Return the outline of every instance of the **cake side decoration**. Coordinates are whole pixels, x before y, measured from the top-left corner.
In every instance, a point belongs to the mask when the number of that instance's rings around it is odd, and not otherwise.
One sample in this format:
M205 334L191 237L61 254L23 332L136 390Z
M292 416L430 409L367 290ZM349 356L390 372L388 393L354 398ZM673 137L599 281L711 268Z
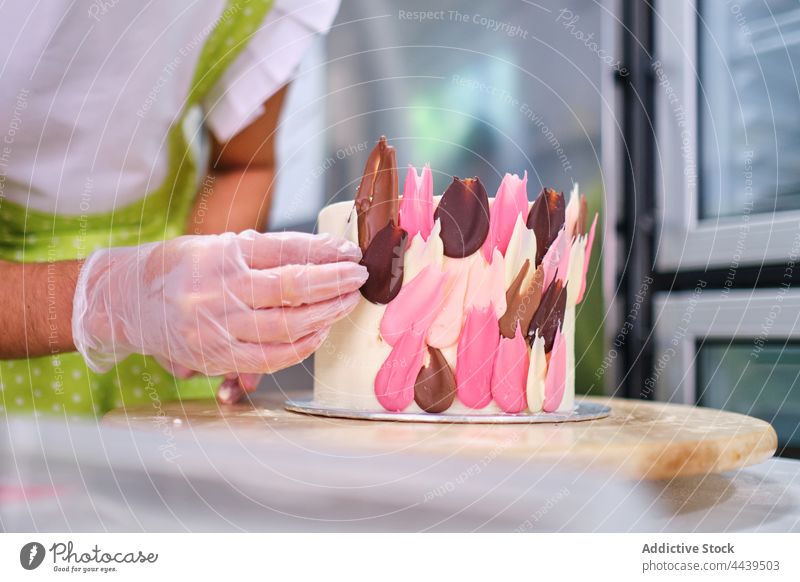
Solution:
M390 220L373 238L364 252L360 263L366 267L369 277L361 288L362 295L368 300L374 303L386 304L393 300L400 291L403 283L404 257L407 233Z
M414 391L414 400L419 407L426 412L433 413L441 413L449 409L456 397L456 380L449 364L440 350L429 346L427 361L420 370L415 382Z
M506 174L502 180L494 200L490 214L489 229L488 235L482 247L483 255L487 261L491 261L493 252L495 248L505 255L518 219L525 216L528 210L527 185L527 171L521 180L517 175Z
M445 294L441 308L436 315L429 331L428 342L430 346L442 349L455 345L461 332L465 315L465 304L470 272L470 262L465 260L448 260L442 267L445 274Z
M362 252L366 252L370 244L377 234L390 222L398 225L398 186L395 149L387 144L386 136L381 136L379 142L369 155L362 178L359 185L355 199L355 208L357 213L358 233L358 242Z
M509 287L506 296L507 309L499 321L501 334L506 338L514 337L517 327L527 331L541 301L544 271L541 266L530 277L531 267L531 261L527 258L517 276Z
M320 229L358 240L370 277L362 288L363 299L350 318L337 322L317 356L315 367L315 400L330 406L395 412L420 411L432 414L466 411L476 414L556 412L570 411L574 405L574 345L576 305L583 299L597 220L587 229L587 203L575 184L567 201L561 192L544 187L531 204L527 195L527 175L505 174L492 200L479 178L453 179L441 197L434 197L432 172L427 163L420 172L408 165L402 194L399 198L395 151L382 136L369 156L353 206L345 209L342 202L320 213ZM347 225L357 222L357 230Z
M586 283L592 248L594 240L598 216L595 215L588 235L588 239L585 246L585 252L582 277L580 290L577 297L577 303L581 302L585 293Z
M513 232L504 256L505 260L506 272L505 282L507 286L515 279L526 260L530 262L532 269L539 265L536 259L537 246L535 233L526 226L525 217L520 214L516 220ZM530 270L529 275L534 273Z
M526 343L519 324L517 325L512 338L501 337L497 349L491 381L491 394L493 399L505 413L519 413L527 409L526 386L529 364L529 348Z
M443 243L445 256L453 258L465 258L476 252L483 244L489 232L490 216L488 196L484 187L479 178L468 178L463 180L453 176L453 181L444 193L434 213L434 219L441 223L441 236Z
M399 209L399 224L408 234L410 244L418 235L423 243L428 240L434 225L433 187L432 174L429 166L427 163L423 168L421 175L418 175L414 166L409 165Z
M563 398L565 386L566 372L566 349L565 340L560 329L556 329L553 344L553 348L547 368L545 383L545 395L542 407L544 412L555 412L558 408Z
M391 345L395 345L402 335L415 328L421 333L426 333L429 329L444 300L446 288L444 284L445 274L436 265L428 265L406 285L401 290L395 299L389 303L380 323L380 333L382 338Z
M565 221L565 204L563 194L549 188L543 188L531 207L527 220L527 227L535 232L537 243L537 254L536 259L537 265L541 262L545 254L563 226Z
M531 344L536 334L544 338L545 352L548 353L552 351L556 333L563 323L565 314L567 294L561 280L555 280L544 293L539 306L529 326L527 335Z
M526 380L526 399L529 410L535 411L542 410L545 397L545 383L548 364L544 346L544 339L540 336L536 336L533 342L530 354L528 374Z
M387 410L396 412L404 410L414 400L414 387L418 371L422 366L425 347L424 340L424 331L410 329L398 339L386 361L381 366L375 379L375 394L381 405Z
M486 407L491 401L491 384L495 354L500 338L497 318L492 305L482 307L472 307L468 313L458 342L456 370L455 374L458 399L469 408L478 409Z

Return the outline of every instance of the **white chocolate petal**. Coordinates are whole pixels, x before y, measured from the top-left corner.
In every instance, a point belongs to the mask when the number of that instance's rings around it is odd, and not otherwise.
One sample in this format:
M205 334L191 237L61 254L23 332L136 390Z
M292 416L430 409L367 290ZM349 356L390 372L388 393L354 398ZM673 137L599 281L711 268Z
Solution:
M576 227L579 216L580 210L579 188L578 183L575 183L571 191L569 200L565 210L565 221L567 233L570 239L576 234Z
M507 287L503 279L505 272L505 261L503 256L499 250L495 248L494 251L491 265L489 269L491 290L491 303L493 304L498 320L505 312L507 307L506 300L506 291Z
M576 310L575 306L567 306L561 332L565 340L566 358L566 371L564 391L562 400L557 410L559 412L570 412L574 409L575 403L575 332Z
M489 302L489 294L487 291L489 265L479 251L461 260L466 261L468 271L467 286L464 304L464 312L468 311L472 307L482 308L487 306Z
M537 335L533 343L531 351L530 362L526 385L526 393L528 408L531 412L541 412L545 394L545 382L547 367L547 363L545 353L545 342L543 337Z
M441 222L437 219L434 223L429 237L427 243L428 256L430 259L432 264L438 265L440 269L443 268L444 257L443 244L440 236L441 228Z
M427 249L427 245L420 234L416 234L413 238L410 245L406 250L403 259L403 286L407 284L425 267L427 259L426 255Z
M450 366L452 371L454 371L456 367L457 359L457 343L452 344L452 345L445 348L441 348L440 350L443 356L447 362Z
M577 298L581 288L581 282L583 275L583 266L585 254L585 248L587 239L586 236L580 236L573 243L570 252L569 265L567 273L567 298L566 303L567 307L574 306L577 302Z
M440 224L437 220L427 241L423 240L422 236L418 233L414 236L409 247L405 251L403 263L404 268L403 279L404 277L403 285L407 284L424 268L431 265L435 265L441 269L443 264L443 245L439 236Z
M529 276L534 272L536 252L536 239L534 231L527 228L525 221L522 216L518 216L505 256L505 285L506 289L510 286L519 271L526 260L530 260Z

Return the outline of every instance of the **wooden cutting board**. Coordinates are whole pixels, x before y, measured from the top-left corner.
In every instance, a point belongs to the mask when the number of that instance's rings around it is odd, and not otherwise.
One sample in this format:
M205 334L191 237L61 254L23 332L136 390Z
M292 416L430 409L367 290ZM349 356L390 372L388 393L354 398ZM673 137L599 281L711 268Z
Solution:
M273 394L254 397L251 403L222 406L211 400L161 403L111 411L104 418L104 423L146 430L162 430L166 423L173 431L192 429L194 438L213 438L213 433L202 429L239 433L258 433L258 439L290 441L319 450L360 450L367 454L401 454L406 451L418 454L459 455L477 458L476 466L500 456L511 459L558 462L622 473L631 478L663 479L679 476L721 472L761 462L774 454L777 446L777 434L767 422L739 414L700 407L621 399L585 398L611 407L611 415L606 419L558 424L498 425L421 424L323 418L287 412L282 407L287 395ZM288 394L289 398L309 397L305 394Z

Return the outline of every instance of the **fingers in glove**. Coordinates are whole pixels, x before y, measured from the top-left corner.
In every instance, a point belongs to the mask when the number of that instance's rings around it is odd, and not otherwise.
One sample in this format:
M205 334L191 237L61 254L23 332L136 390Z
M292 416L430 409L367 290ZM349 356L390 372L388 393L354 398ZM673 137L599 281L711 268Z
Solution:
M244 387L240 383L237 377L226 378L217 390L217 399L220 404L234 404L243 398L247 393Z
M331 325L351 312L357 305L361 297L359 291L353 291L345 295L317 303L295 307L279 307L238 312L228 318L227 326L230 335L243 342L260 343L291 343L318 330Z
M254 374L244 373L238 376L240 386L247 392L249 393L253 392L257 389L263 375L261 374Z
M240 375L244 373L273 373L302 361L312 354L325 340L331 328L327 327L310 334L292 343L263 344L249 343L238 343L234 348L235 368Z
M179 379L188 379L198 374L198 372L182 365L176 363L167 358L160 356L154 356L154 358L161 367L175 377Z
M345 239L328 234L311 235L306 233L288 232L263 234L252 231L239 234L241 251L246 263L253 269L266 269L289 264L320 264L345 261L358 262L361 258L361 251L357 245Z
M244 282L237 284L235 291L240 299L253 308L259 308L283 306L296 306L316 303L337 297L358 290L366 280L368 276L366 268L354 262L340 262L318 265L314 264L302 265L289 265L261 271L255 270L249 271L244 278Z

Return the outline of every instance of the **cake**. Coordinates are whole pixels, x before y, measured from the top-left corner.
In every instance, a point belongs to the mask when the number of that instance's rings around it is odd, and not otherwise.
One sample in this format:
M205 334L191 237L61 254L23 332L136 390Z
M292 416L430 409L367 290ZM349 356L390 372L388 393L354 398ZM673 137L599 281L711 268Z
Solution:
M354 201L334 203L320 211L317 230L341 236L359 244L370 277L361 289L361 301L350 315L332 326L329 336L314 357L314 405L330 408L373 411L478 414L519 414L571 412L575 405L575 313L584 295L597 215L587 230L587 204L575 185L567 201L562 193L545 187L531 204L527 194L527 175L505 175L492 199L479 178L454 179L441 196L434 196L432 174L428 164L420 172L409 166L400 198L395 149L382 136L370 155Z

